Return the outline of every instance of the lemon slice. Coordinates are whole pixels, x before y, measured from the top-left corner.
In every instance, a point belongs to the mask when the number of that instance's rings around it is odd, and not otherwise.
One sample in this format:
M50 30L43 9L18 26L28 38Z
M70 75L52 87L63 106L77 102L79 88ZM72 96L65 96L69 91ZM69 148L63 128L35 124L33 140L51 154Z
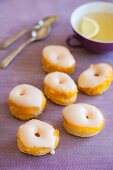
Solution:
M98 23L94 20L90 18L86 17L83 17L81 21L80 30L81 30L81 34L87 38L92 38L96 36L99 32L100 29Z

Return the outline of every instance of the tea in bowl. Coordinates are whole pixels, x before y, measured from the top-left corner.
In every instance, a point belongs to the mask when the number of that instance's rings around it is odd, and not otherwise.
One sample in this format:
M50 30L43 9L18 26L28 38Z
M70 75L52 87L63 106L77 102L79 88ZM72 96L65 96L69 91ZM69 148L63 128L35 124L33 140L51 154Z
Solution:
M70 46L75 47L79 47L83 46L88 49L95 52L105 52L112 51L113 49L113 3L101 2L91 2L93 3L88 3L79 7L72 13L71 18L71 23L72 29L73 29L75 34L74 35L69 37L67 41ZM80 45L72 44L72 40L75 39L79 41L80 43Z

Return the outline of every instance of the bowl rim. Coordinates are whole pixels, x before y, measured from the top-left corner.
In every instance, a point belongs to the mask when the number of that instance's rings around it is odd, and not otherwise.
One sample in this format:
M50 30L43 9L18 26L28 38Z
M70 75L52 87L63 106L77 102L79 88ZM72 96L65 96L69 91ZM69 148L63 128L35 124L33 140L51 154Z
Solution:
M72 23L72 19L75 12L76 11L80 9L82 7L87 6L93 4L98 4L96 3L100 4L113 5L113 2L107 2L97 1L93 1L95 2L91 2L85 3L81 5L76 8L75 9L72 13L70 19L70 23L72 28L75 33L76 33L80 36L86 39L87 40L98 43L108 44L112 44L113 42L113 41L103 41L93 40L86 37L81 34L76 30L73 28Z

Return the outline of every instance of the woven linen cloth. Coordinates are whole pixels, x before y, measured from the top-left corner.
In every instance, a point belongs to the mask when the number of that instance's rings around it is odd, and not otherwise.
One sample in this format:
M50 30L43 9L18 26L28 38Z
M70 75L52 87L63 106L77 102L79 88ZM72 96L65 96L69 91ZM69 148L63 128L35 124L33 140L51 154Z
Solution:
M104 94L97 96L87 96L79 92L77 100L77 103L81 102L91 104L99 108L102 112L106 121L104 129L96 136L89 138L81 138L69 135L63 128L61 112L64 107L56 105L48 100L44 112L37 119L47 122L51 124L60 131L60 141L57 149L55 155L48 154L44 156L37 157L21 153L17 147L16 134L19 126L26 122L18 120L11 115L9 109L7 101L10 90L17 85L26 83L37 87L43 90L43 79L47 74L41 69L41 56L42 50L46 45L57 44L66 46L66 38L73 33L70 24L70 16L74 9L83 4L89 2L93 2L90 0L42 0L0 0L0 42L1 42L23 29L32 27L39 19L49 15L56 15L60 18L52 30L51 34L43 41L33 43L26 47L9 66L6 70L0 70L0 170L112 170L113 168L113 83L110 87ZM68 47L75 58L77 62L77 67L75 71L71 76L76 83L79 74L91 64L102 62L110 63L113 67L113 52L102 54L98 54L92 53L83 48L74 49ZM6 49L4 50L0 50L0 61L29 37L29 35L25 35L18 41Z

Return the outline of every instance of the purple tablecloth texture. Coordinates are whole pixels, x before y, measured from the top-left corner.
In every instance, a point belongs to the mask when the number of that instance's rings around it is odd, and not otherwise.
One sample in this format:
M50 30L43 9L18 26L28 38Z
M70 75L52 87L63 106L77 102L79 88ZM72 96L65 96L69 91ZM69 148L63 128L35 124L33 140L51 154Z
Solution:
M61 112L64 107L56 105L48 100L46 107L42 115L38 117L38 119L49 123L60 130L60 142L55 155L47 155L39 157L36 157L21 153L17 148L16 135L18 127L26 121L21 121L14 118L10 113L7 101L9 92L14 86L25 83L33 85L43 90L43 80L46 74L41 67L41 53L43 48L47 45L53 44L64 45L66 46L66 38L73 33L70 24L70 16L73 10L80 5L87 2L92 2L88 0L46 0L0 0L0 42L12 36L12 35L25 28L29 28L35 24L39 19L49 15L59 15L59 21L54 27L51 33L47 39L39 42L33 43L24 49L9 66L6 70L0 70L0 170L113 170L113 83L107 92L101 95L93 97L87 96L81 93L78 94L77 102L83 102L97 106L102 112L105 118L106 122L105 126L101 133L94 137L88 138L83 138L75 137L66 133L62 125L62 119ZM77 62L77 67L75 71L71 76L76 82L79 74L91 64L102 62L107 62L113 66L113 52L102 54L98 54L92 53L82 48L76 49L69 48ZM28 38L27 34L17 42L5 50L0 50L0 61L20 44Z

